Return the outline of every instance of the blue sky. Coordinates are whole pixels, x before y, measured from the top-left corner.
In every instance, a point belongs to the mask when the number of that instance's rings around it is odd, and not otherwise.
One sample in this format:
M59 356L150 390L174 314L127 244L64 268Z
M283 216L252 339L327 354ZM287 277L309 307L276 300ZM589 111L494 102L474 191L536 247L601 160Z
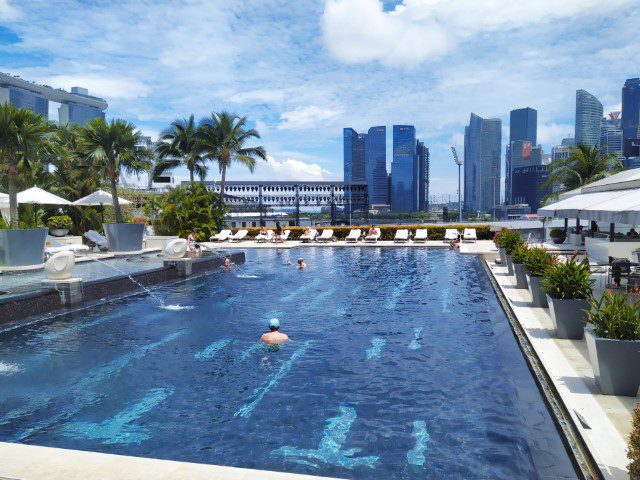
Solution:
M361 132L373 125L415 124L419 137L431 148L432 194L455 194L457 173L448 147L462 148L462 135L471 113L503 119L503 146L508 140L508 117L510 109L528 106L538 109L538 139L546 151L573 133L575 90L582 87L599 97L607 111L620 108L620 91L626 77L640 76L640 33L640 2L634 0L411 0L384 2L376 0L243 0L128 1L0 0L0 70L55 87L83 86L109 101L108 116L126 118L154 137L174 119L194 113L198 118L223 108L247 116L257 127L270 157L252 177L271 179L342 179L342 127L350 126ZM252 178L246 170L236 166L228 172L231 180ZM218 177L212 168L210 178Z

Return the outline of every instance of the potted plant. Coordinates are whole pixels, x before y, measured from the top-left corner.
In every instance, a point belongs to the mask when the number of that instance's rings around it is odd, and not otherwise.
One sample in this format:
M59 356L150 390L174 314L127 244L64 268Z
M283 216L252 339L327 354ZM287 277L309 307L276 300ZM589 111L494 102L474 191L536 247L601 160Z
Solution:
M566 239L566 231L562 228L552 228L550 231L550 236L552 240L555 244L562 244Z
M640 263L640 248L638 248L633 252L635 252L637 259L638 263Z
M524 262L528 248L527 244L523 242L517 245L513 251L512 258L513 266L516 279L516 288L521 289L526 289L528 285L526 275L524 268Z
M63 237L68 234L69 230L73 227L73 223L70 217L66 215L62 215L58 216L51 216L47 221L47 225L49 229L50 234L55 237Z
M551 255L543 248L536 247L528 249L525 255L524 264L525 271L527 275L527 280L528 286L532 299L532 306L545 308L548 306L545 293L541 290L541 281L545 271L551 263Z
M632 431L630 437L629 444L627 452L627 456L631 462L628 467L628 473L632 479L640 479L640 404L637 404L634 410L632 420Z
M594 282L591 278L591 273L586 256L578 259L578 255L576 252L566 263L553 260L550 266L545 269L544 276L541 282L543 291L545 292L556 334L559 338L576 339L582 339L584 332L584 325Z
M17 200L18 186L19 166L28 152L36 158L45 151L48 144L48 136L55 126L43 116L26 109L20 109L6 102L0 104L0 169L6 176L8 190L9 210L9 228L0 230L0 270L29 269L38 269L44 267L44 251L47 228L20 228L18 204Z
M585 335L590 361L596 381L604 394L627 396L636 396L640 385L640 354L640 303L628 301L626 293L622 292L613 293L609 290L603 294L599 300L592 297L589 303L591 308L587 314L586 321L589 325L585 330Z
M129 173L141 173L147 171L151 168L151 164L147 159L151 157L151 153L147 150L137 146L140 142L141 133L135 129L135 125L120 119L115 119L107 122L102 118L97 118L88 122L87 126L81 129L80 136L88 160L92 162L92 168L107 181L110 187L116 222L103 224L104 232L107 238L109 250L113 252L136 252L141 251L145 227L144 223L124 223L118 196L118 182L122 171Z
M504 247L502 246L500 238L502 233L506 231L506 228L503 227L501 230L495 233L493 240L494 243L498 249L499 254L502 266L506 266L507 262L504 250Z
M513 230L507 230L502 233L500 238L501 244L504 248L508 271L509 276L514 274L512 256L514 251L516 247L522 243L522 239L519 233Z

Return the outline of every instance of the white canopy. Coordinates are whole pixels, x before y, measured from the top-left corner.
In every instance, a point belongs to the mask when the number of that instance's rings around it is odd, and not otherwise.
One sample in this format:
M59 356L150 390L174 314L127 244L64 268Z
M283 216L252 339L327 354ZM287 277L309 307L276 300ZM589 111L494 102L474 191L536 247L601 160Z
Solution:
M581 193L587 193L601 191L626 190L636 188L640 188L640 168L634 168L636 169L625 170L600 180L584 186L581 190Z
M91 194L73 202L73 205L78 206L86 206L109 205L113 205L112 196L111 194L100 189ZM132 204L132 202L122 198L118 197L120 205Z
M636 225L640 224L640 189L633 189L629 190L622 190L600 193L619 194L623 194L615 196L611 195L611 198L595 205L590 206L585 212L584 218L595 221L601 221L609 223L620 223L630 225Z
M33 187L17 194L17 198L18 204L62 205L70 205L71 202L61 197L59 197L38 187Z
M563 218L582 218L587 219L587 212L592 208L603 202L614 200L625 195L626 191L613 191L609 192L602 192L586 193L575 195L560 201L543 207L538 210L538 214L546 217Z

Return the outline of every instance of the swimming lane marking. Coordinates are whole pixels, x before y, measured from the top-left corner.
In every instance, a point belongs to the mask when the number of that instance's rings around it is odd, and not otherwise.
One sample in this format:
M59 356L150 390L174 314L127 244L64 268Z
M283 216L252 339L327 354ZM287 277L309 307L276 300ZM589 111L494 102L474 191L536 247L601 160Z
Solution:
M280 368L276 372L269 376L265 382L259 387L254 390L249 398L254 398L254 400L240 408L237 412L233 413L235 417L240 416L245 418L249 418L253 410L263 398L267 392L279 382L283 378L288 374L296 360L304 354L313 342L309 340L299 347L291 356L288 360L281 364Z
M283 301L290 301L298 296L308 292L309 291L318 286L320 282L319 277L309 282L298 288L282 298Z
M430 437L426 428L426 422L421 420L417 420L413 422L413 430L412 435L415 439L415 444L414 448L407 452L406 456L408 464L419 466L425 465L425 457L424 452L426 452Z
M250 357L254 352L259 350L262 349L262 348L264 344L262 342L258 342L253 344L246 349L242 352L241 353L239 357L241 361L243 361Z
M194 355L194 358L200 360L204 360L213 358L219 351L228 345L232 341L229 339L222 339L214 342L199 352Z
M342 450L351 427L357 416L354 407L340 406L338 416L328 419L327 423L317 449L305 449L292 446L282 446L271 453L278 455L283 455L286 460L318 468L318 465L312 462L321 462L332 465L344 467L351 469L358 466L373 468L380 456L354 457L362 449L356 448Z
M441 293L442 297L441 296L442 312L444 313L450 313L449 307L451 303L452 298L451 296L450 289L448 288L444 288Z
M138 444L150 438L147 428L130 424L166 399L174 390L170 388L157 388L151 390L140 400L120 412L113 417L99 423L89 422L76 422L66 425L62 429L62 435L73 438L99 440L103 444Z
M411 280L408 275L406 276L396 285L391 293L391 297L386 301L385 305L386 309L391 310L395 309L398 301L405 292L407 288L410 284Z
M366 355L367 359L379 359L381 355L381 350L386 344L386 340L381 338L375 337L377 338L373 338L371 342L372 346L366 350Z
M422 327L417 327L419 328L414 328L414 337L410 343L408 347L409 349L414 350L421 348L421 345L419 341L419 338L423 329Z

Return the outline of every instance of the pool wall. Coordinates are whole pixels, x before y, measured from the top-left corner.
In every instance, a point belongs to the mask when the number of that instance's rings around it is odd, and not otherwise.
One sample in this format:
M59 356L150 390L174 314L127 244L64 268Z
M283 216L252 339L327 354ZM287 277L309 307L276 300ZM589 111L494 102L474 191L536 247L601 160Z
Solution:
M30 317L41 315L65 308L61 300L60 294L55 288L43 288L35 291L0 299L0 327L10 326ZM84 292L84 304L90 304L100 300L140 291L141 287L135 285L127 275L117 275L102 279L85 282L83 286ZM176 281L184 277L177 265L167 265L131 274L130 276L145 287L165 282ZM223 256L200 258L193 259L191 275L198 275L222 266L224 262ZM245 262L245 252L234 252L231 259L236 264Z

